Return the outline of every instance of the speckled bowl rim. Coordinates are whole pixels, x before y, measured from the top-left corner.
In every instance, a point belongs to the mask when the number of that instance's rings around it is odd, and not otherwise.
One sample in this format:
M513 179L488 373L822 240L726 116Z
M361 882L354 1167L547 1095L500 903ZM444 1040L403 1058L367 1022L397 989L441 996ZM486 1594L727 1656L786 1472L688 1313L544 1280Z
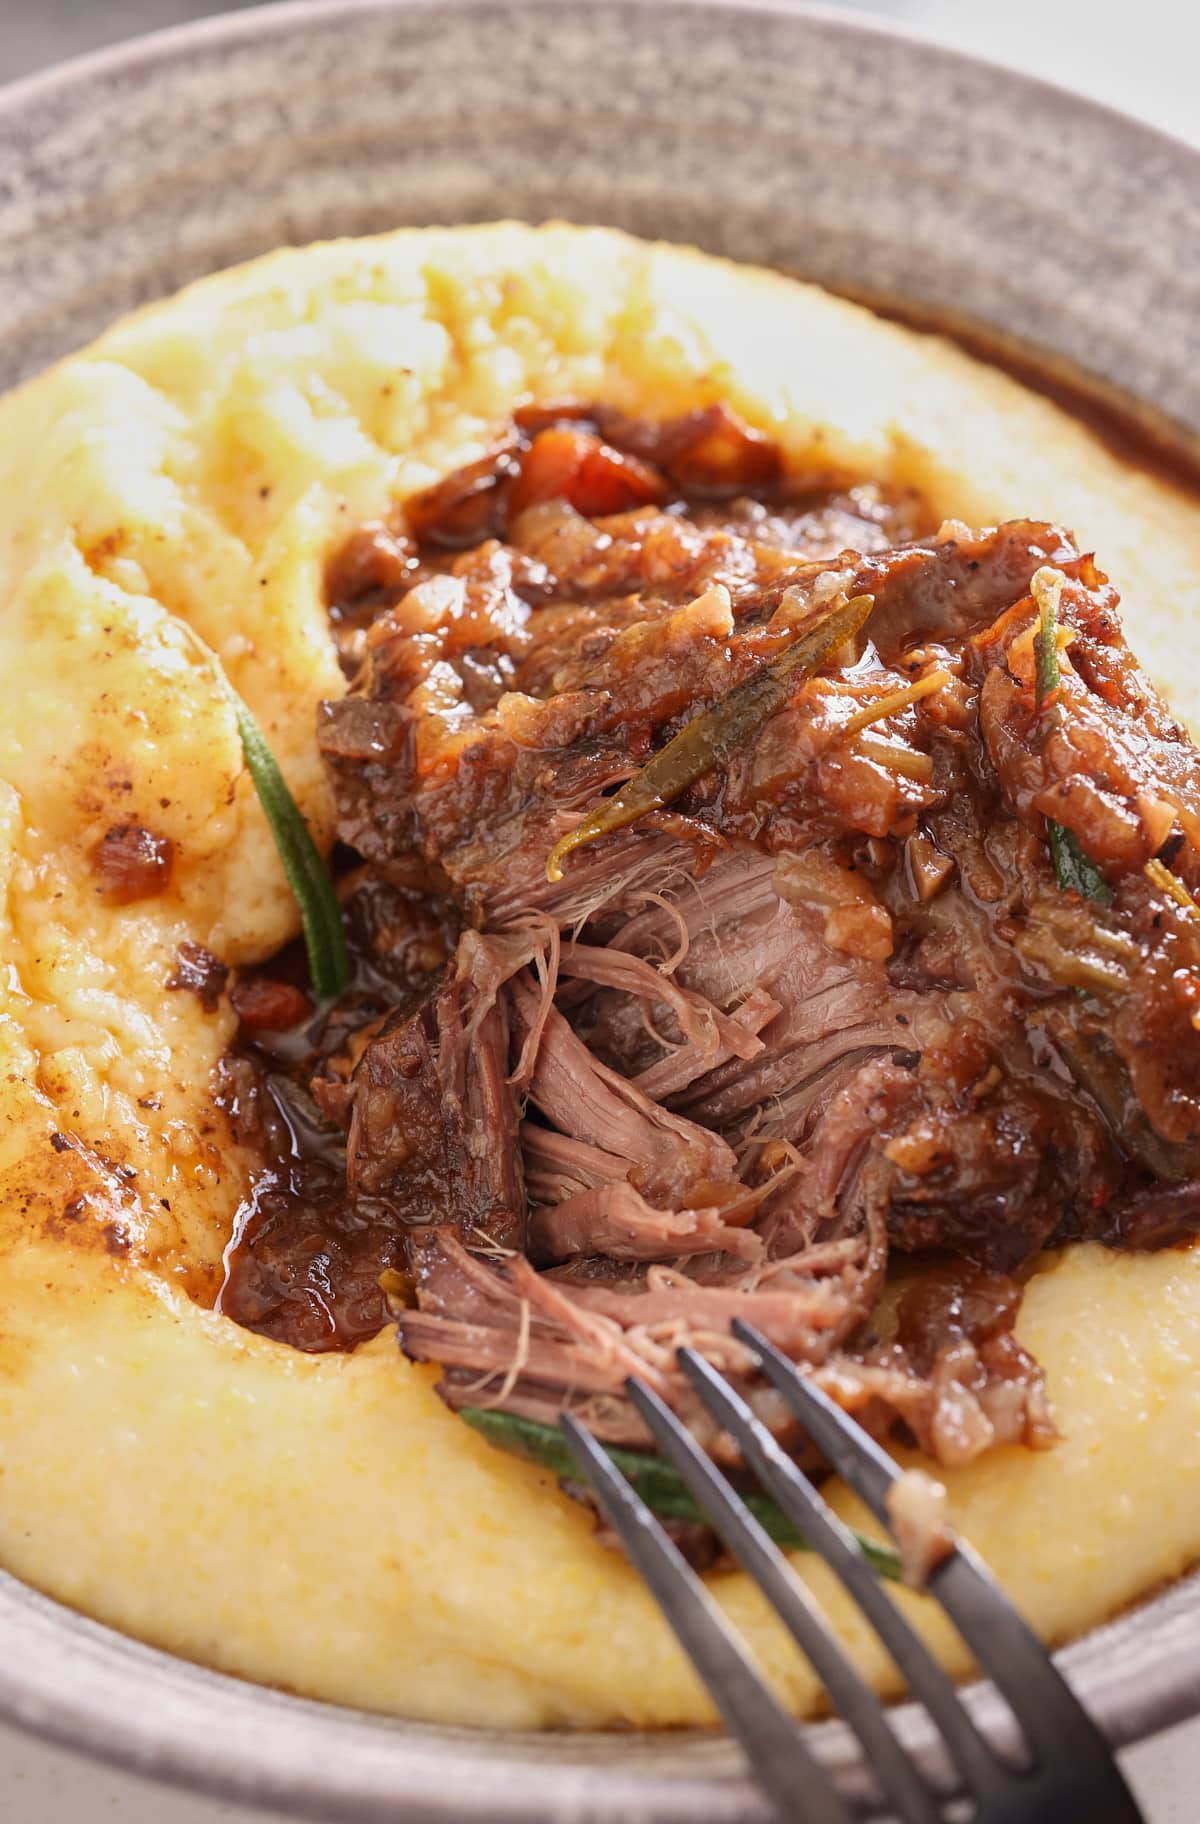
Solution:
M427 10L469 9L475 0L272 0L234 11L202 16L115 42L32 71L0 85L0 114L26 107L30 101L120 69L130 69L174 60L210 42L258 38L324 20L342 20L355 14ZM1195 147L1178 135L1113 104L1089 96L1057 79L1025 71L1000 57L983 56L948 45L928 31L902 20L811 0L687 0L692 9L771 14L881 40L902 40L949 62L990 70L1072 108L1108 120L1115 129L1147 136L1191 157L1200 157ZM523 0L530 10L588 12L590 0ZM655 12L661 0L624 0L624 4Z
M67 1747L153 1777L225 1797L329 1820L494 1820L536 1824L749 1824L768 1815L729 1744L719 1737L692 1733L624 1736L499 1734L424 1726L311 1702L197 1666L112 1631L0 1573L0 1714ZM1058 1658L1115 1744L1127 1744L1200 1712L1200 1577L1195 1573L1066 1649ZM248 44L325 22L396 10L468 8L473 0L287 0L277 4L169 28L28 76L0 91L0 126L49 103L85 105L88 86L122 72L146 74L213 44ZM1116 141L1132 138L1187 167L1200 188L1200 153L1170 134L1044 78L945 48L905 25L832 8L761 0L743 10L804 20L823 31L917 45L947 64L995 71L996 81L1103 126ZM868 1786L855 1742L839 1723L813 1724L810 1739L852 1798L866 1804ZM906 1704L895 1712L898 1730L935 1778L946 1776L935 1737L920 1710ZM1002 1711L987 1689L974 1688L966 1698L991 1736L1002 1741L1008 1732ZM586 13L581 0L525 0L531 6ZM730 11L729 0L691 0L695 8ZM1176 428L1200 437L1200 420ZM652 12L658 0L628 0Z
M815 0L616 0L617 8L653 15L679 5L695 12L765 18L811 26L824 33L881 46L891 43L919 51L942 70L984 72L1031 101L1056 110L1077 125L1097 128L1146 159L1157 153L1173 180L1186 170L1188 185L1200 190L1200 147L1142 117L1086 95L1049 76L1029 72L1006 60L968 53L907 22ZM488 0L275 0L267 3L173 25L88 52L0 85L0 155L5 127L57 96L67 100L118 75L142 74L220 45L232 49L330 23L397 13L461 14L486 6ZM918 327L940 327L997 354L1064 382L1082 400L1109 407L1169 453L1182 454L1194 472L1200 473L1200 381L1189 384L1187 408L1180 413L1173 400L1151 396L1147 389L1116 383L1103 367L1073 356L1047 353L1037 337L956 309L943 298L932 311L923 301L893 291L854 286L815 273L816 282L887 310L897 303ZM588 0L515 0L524 11L584 17L595 10ZM469 219L498 219L501 208ZM50 360L83 344L55 351ZM5 188L0 168L0 201Z

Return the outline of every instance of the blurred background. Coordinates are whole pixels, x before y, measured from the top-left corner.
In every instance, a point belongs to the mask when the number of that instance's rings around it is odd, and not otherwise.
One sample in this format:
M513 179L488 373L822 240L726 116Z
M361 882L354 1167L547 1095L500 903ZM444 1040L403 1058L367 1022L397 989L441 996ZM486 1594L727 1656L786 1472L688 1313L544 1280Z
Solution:
M1194 73L1200 53L1200 4L1192 0L1021 0L856 0L852 10L882 14L961 47L1019 65L1137 113L1183 136L1200 140L1200 108L1196 106ZM219 11L246 10L244 0L121 0L0 0L0 83L109 42ZM825 0L844 9L847 0Z

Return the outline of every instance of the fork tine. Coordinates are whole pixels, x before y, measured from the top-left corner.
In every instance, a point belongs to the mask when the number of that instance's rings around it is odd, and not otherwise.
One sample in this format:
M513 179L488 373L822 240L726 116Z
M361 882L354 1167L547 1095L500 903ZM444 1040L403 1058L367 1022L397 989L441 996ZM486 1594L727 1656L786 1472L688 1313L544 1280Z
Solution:
M827 1460L885 1526L890 1528L886 1497L900 1473L888 1454L815 1384L797 1372L793 1364L777 1348L741 1319L733 1320L733 1333L759 1356L763 1372L782 1395Z
M1009 1703L1037 1760L1045 1766L1077 1756L1076 1764L1091 1765L1100 1760L1110 1768L1114 1792L1129 1802L1126 1788L1111 1759L1105 1739L1075 1697L1036 1636L1013 1607L971 1547L959 1539L953 1552L931 1573L926 1588L941 1604L982 1668ZM763 1371L834 1468L890 1531L886 1494L901 1473L884 1450L843 1410L750 1325L735 1319L733 1330L759 1357Z
M571 1415L562 1415L561 1426L602 1510L708 1689L729 1730L743 1746L757 1776L783 1818L794 1819L801 1795L810 1824L851 1824L850 1815L828 1777L810 1753L795 1722L787 1716L751 1662L722 1612L648 1509L591 1435Z
M800 1471L750 1409L703 1357L687 1349L678 1352L680 1363L711 1413L738 1444L749 1466L835 1574L866 1617L899 1668L911 1692L923 1702L935 1722L961 1776L977 1795L994 1789L1004 1777L1004 1770L963 1706L953 1685L922 1641L888 1597L853 1535L840 1521L811 1481Z
M759 1586L812 1665L839 1713L857 1734L867 1758L889 1800L905 1824L938 1824L939 1808L889 1726L877 1698L851 1664L789 1564L689 1432L659 1398L641 1382L631 1378L625 1388L658 1443L724 1541ZM690 1369L700 1359L683 1349L678 1358Z

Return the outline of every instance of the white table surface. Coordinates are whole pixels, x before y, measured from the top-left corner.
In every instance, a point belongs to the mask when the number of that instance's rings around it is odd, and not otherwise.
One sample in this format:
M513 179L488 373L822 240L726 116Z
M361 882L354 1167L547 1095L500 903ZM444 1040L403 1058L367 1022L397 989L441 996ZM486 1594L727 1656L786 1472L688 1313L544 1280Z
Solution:
M1191 0L997 0L859 0L860 9L892 16L950 43L1037 71L1200 142L1195 76L1200 51L1200 4ZM7 1824L268 1824L264 1813L178 1793L102 1767L0 1726L0 1818ZM0 81L112 39L221 9L215 0L37 0L0 0ZM1149 1824L1195 1824L1200 1815L1200 1725L1200 1718L1123 1754L1122 1763ZM1088 1820L1063 1820L1061 1824L1089 1824Z

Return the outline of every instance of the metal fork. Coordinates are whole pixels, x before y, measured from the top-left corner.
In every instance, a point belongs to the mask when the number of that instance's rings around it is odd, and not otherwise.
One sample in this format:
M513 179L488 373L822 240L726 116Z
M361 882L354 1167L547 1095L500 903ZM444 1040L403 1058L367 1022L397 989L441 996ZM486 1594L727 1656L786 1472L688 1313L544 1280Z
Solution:
M959 1540L926 1584L1013 1712L1024 1738L1027 1758L1020 1767L996 1756L931 1653L886 1594L855 1539L733 1388L699 1354L684 1348L677 1359L711 1414L738 1445L749 1468L844 1585L933 1719L973 1808L966 1816L980 1824L1141 1824L1140 1815L1104 1740L1042 1648L970 1547ZM851 1812L805 1741L804 1729L782 1709L704 1585L596 1440L568 1415L562 1425L599 1505L654 1596L781 1818L797 1824L851 1824ZM739 1496L677 1418L649 1388L635 1378L627 1383L630 1396L656 1441L724 1542L759 1586L812 1665L835 1707L855 1733L885 1798L903 1824L944 1824L948 1799L931 1788L890 1727L884 1708L845 1655L806 1589ZM756 1331L739 1321L733 1328L826 1459L886 1527L888 1491L901 1473L884 1450Z

